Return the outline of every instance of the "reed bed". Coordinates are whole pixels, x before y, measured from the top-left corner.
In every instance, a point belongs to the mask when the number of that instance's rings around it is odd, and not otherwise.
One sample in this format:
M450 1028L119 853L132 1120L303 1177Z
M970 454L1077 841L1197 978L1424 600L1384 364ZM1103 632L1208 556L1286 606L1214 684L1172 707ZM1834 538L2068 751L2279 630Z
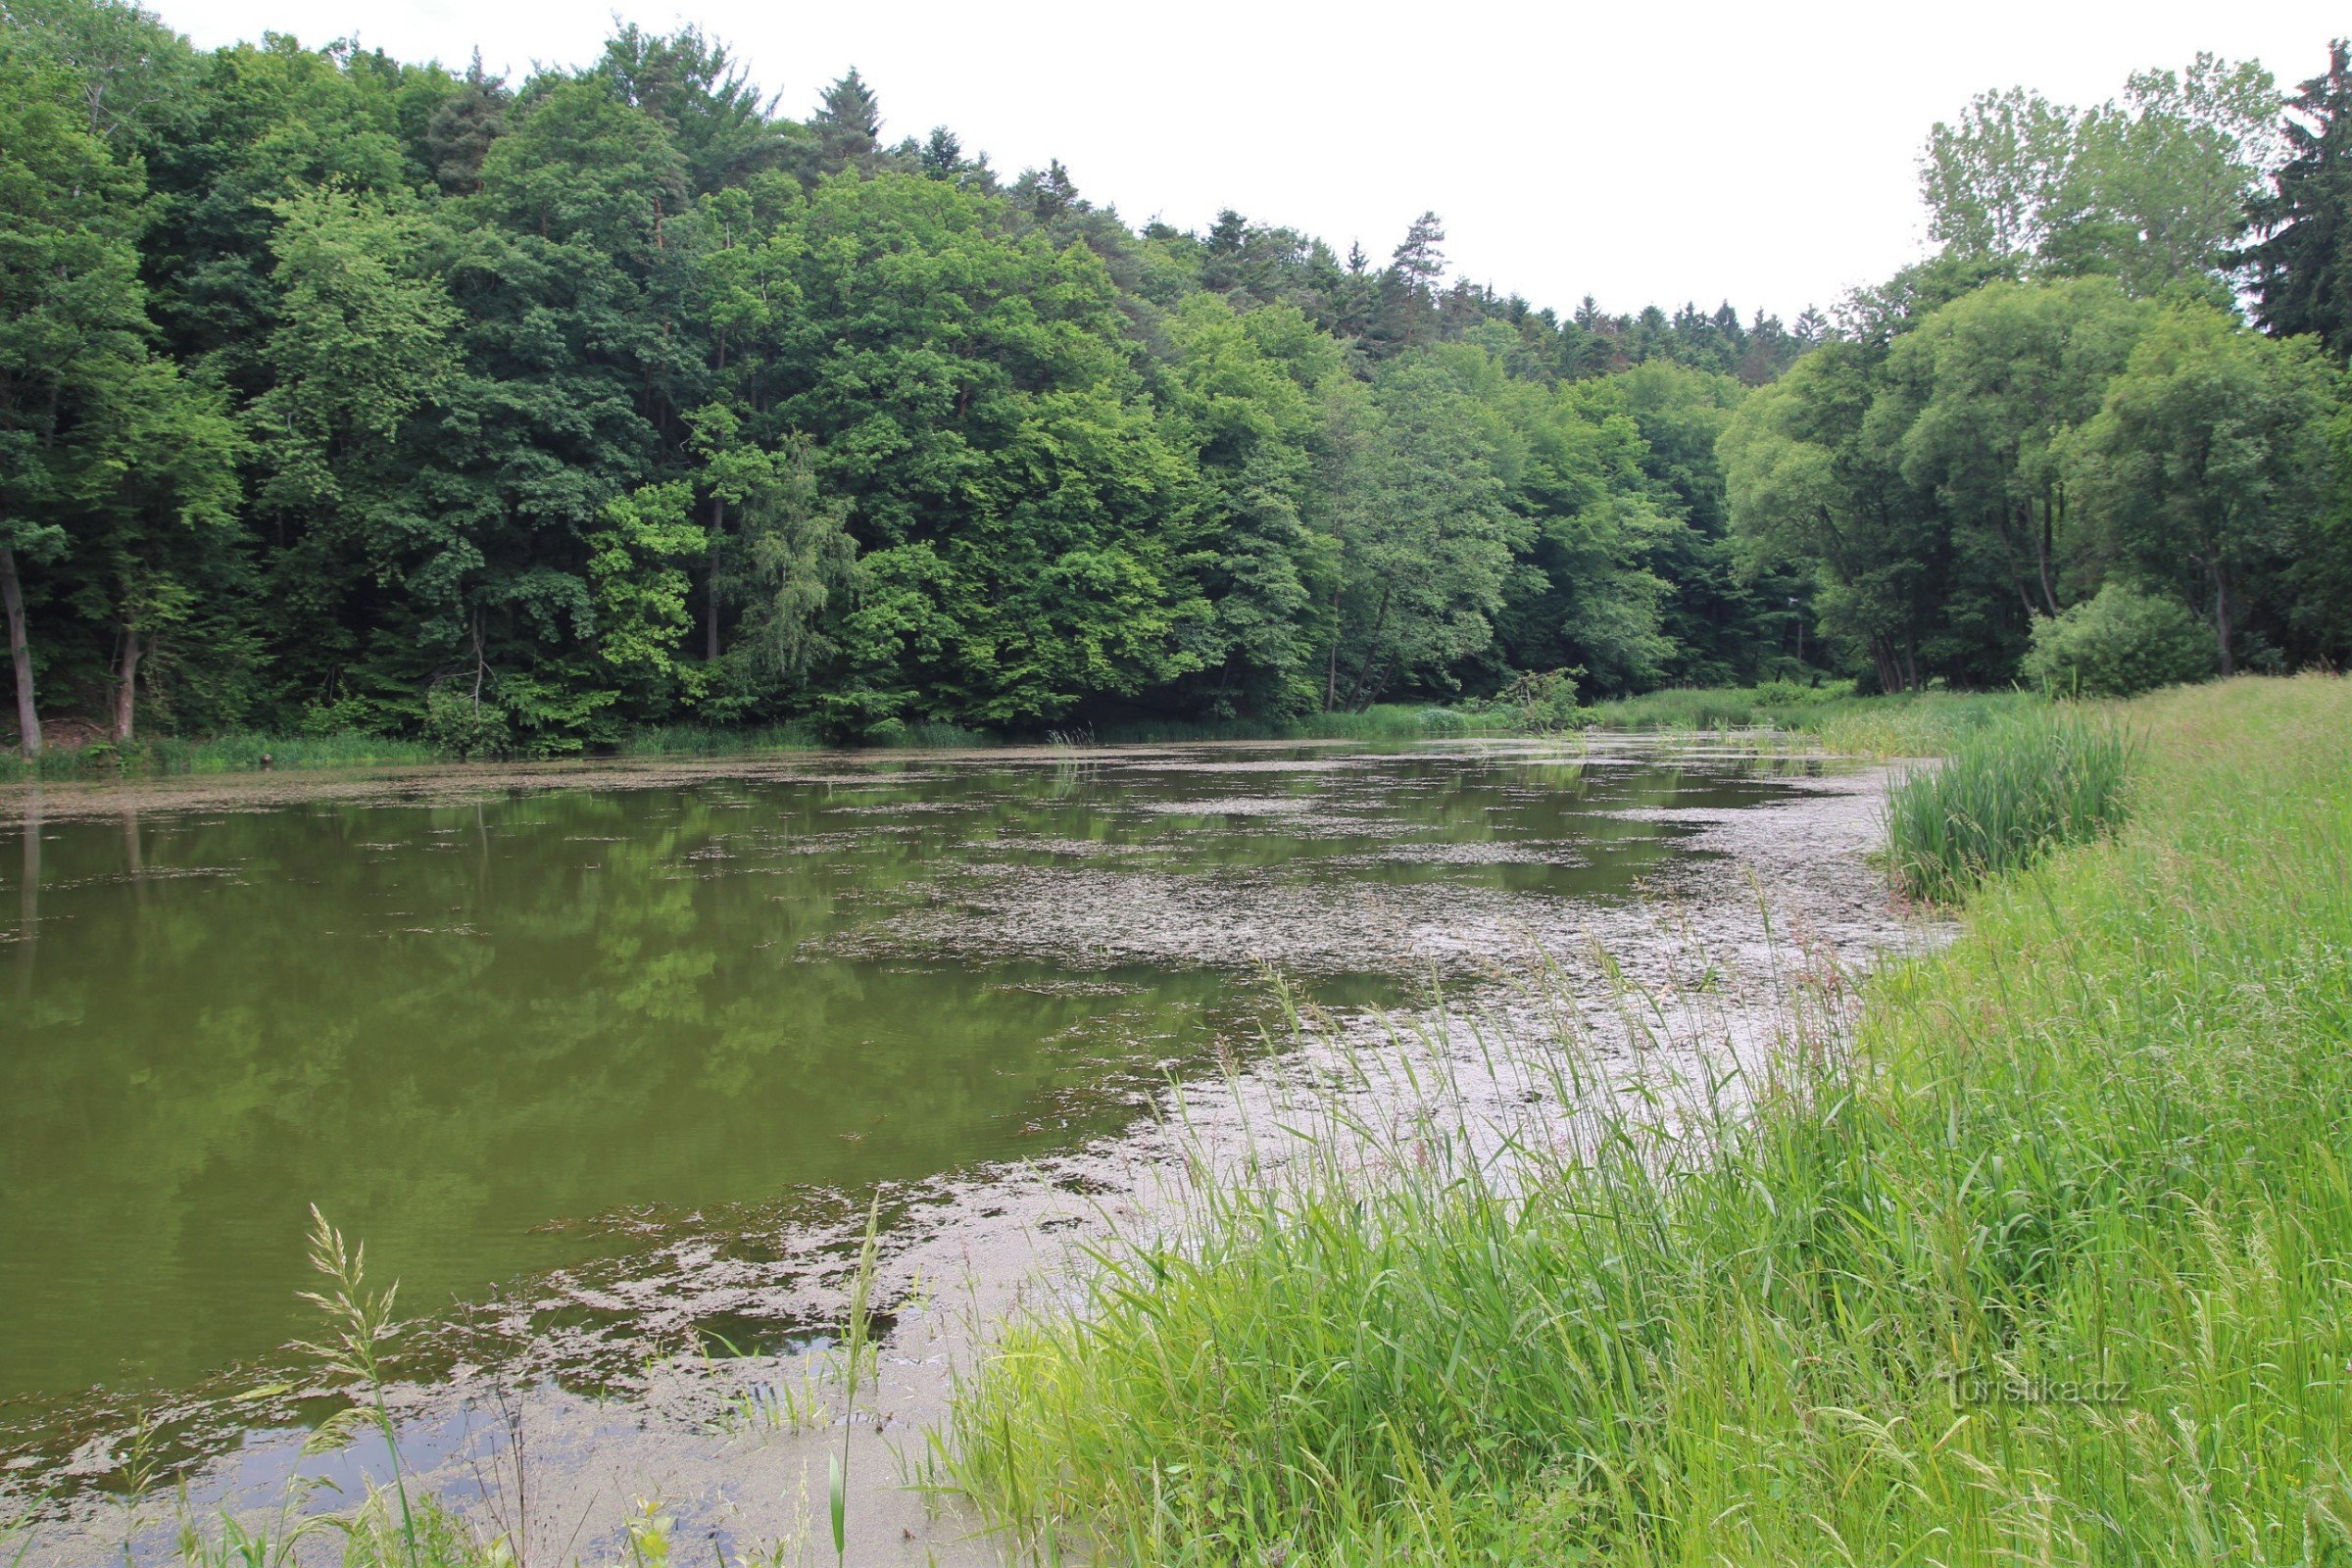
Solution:
M1372 1169L1337 1162L1213 1185L1185 1234L1103 1246L1082 1303L1020 1321L957 1395L956 1478L1030 1557L1147 1563L2320 1563L2352 1561L2352 687L2313 678L2227 683L2141 701L2134 819L2119 836L2064 845L1979 887L1957 945L1871 980L1851 1034L1803 1033L1696 1136L1631 1097L1603 1103L1588 1136L1471 1158L1468 1128L1410 1129Z
M1953 903L1992 876L2032 862L2054 849L2093 838L2123 820L2132 742L2115 721L2069 706L2030 709L1963 737L1941 763L1909 773L1894 786L1888 797L1888 856L1896 884L1915 899Z
M1714 732L1762 729L1788 731L1813 738L1824 750L1848 754L1886 757L1940 755L1959 737L2043 703L2041 696L2020 691L1964 693L1936 692L1858 697L1846 681L1812 687L1780 680L1742 688L1669 688L1633 698L1599 703L1580 711L1580 722L1603 730Z

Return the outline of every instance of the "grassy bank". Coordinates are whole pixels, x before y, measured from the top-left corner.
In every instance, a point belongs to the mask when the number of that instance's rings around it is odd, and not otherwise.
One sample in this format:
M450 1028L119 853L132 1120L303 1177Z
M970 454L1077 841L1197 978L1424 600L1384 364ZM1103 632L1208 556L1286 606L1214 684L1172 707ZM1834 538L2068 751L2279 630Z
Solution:
M206 738L159 737L121 748L110 743L76 747L50 747L31 767L13 749L0 754L0 783L34 778L68 780L220 774L262 770L265 757L270 769L290 771L346 767L435 765L459 760L424 742L355 733L320 736L289 736L244 733ZM739 757L822 750L825 745L811 726L790 724L737 728L670 724L632 732L601 756L624 759ZM994 744L991 736L943 725L917 726L889 744L904 747Z
M1967 693L1936 692L1859 697L1844 682L1820 688L1776 681L1752 688L1670 688L1633 698L1596 704L1581 711L1580 718L1594 728L1631 731L1710 731L1765 727L1795 732L1817 738L1826 749L1878 757L1937 755L1957 737L2042 703L2040 697L2024 692Z
M318 737L240 733L208 738L158 737L121 746L108 742L75 747L51 746L30 765L12 748L0 753L0 783L33 778L71 780L258 771L267 757L271 769L292 769L428 764L442 760L434 749L422 743L362 734L341 734Z
M1629 1111L1581 1157L1535 1155L1532 1195L1425 1144L1381 1182L1271 1177L1209 1194L1197 1235L1181 1247L1109 1249L1084 1312L1024 1322L958 1396L959 1482L1048 1558L1080 1542L1113 1562L2307 1563L2352 1561L2352 699L2342 680L2238 681L2143 699L2125 715L2142 735L2121 836L2064 849L1979 891L1957 946L1872 981L1851 1043L1797 1054L1751 1114L1670 1144Z

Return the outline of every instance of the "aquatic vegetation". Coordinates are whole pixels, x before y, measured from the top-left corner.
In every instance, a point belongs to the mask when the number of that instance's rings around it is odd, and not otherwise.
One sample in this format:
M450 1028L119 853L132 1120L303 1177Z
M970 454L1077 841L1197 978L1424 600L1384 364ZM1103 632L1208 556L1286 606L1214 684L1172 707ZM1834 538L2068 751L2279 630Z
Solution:
M1469 1125L1324 1126L1373 1156L1260 1169L1205 1192L1189 1233L1107 1246L1081 1308L1023 1319L957 1395L956 1481L1043 1560L1073 1544L1099 1561L1186 1562L2322 1562L2352 1553L2352 1312L2340 1261L2352 1253L2352 1192L2340 1150L2352 1093L2352 781L2342 767L2352 686L2311 677L2174 691L2130 710L2147 734L2132 825L1984 887L1957 946L1870 981L1851 1037L1796 1029L1770 1073L1724 1085L1693 1138L1638 1095L1605 1103L1561 1147L1521 1140L1490 1157ZM1572 1040L1546 1070L1574 1079Z
M1968 693L1938 691L1859 697L1849 681L1811 686L1777 680L1746 688L1671 688L1634 698L1602 703L1580 710L1580 721L1593 728L1638 731L1711 731L1774 729L1809 736L1824 750L1845 754L1888 757L1938 755L1961 736L2043 701L2039 696L2019 691Z
M334 1561L341 1568L526 1568L528 1518L517 1517L493 1536L429 1494L413 1494L401 1451L400 1431L386 1403L393 1352L409 1326L392 1314L398 1284L375 1292L367 1279L365 1248L347 1249L343 1236L314 1207L309 1256L326 1285L303 1297L318 1311L324 1334L306 1348L327 1374L351 1382L352 1403L318 1425L303 1450L306 1456L343 1446L364 1427L380 1437L390 1471L389 1485L372 1485L356 1505L339 1511L311 1505L325 1483L296 1475L285 1484L274 1507L259 1517L200 1517L180 1494L176 1553L183 1568L287 1568ZM845 1381L841 1418L846 1445L835 1460L832 1519L838 1558L842 1555L848 1433L856 1418L859 1370L871 1371L870 1311L879 1205L870 1207L843 1334ZM657 1495L637 1497L619 1532L629 1568L651 1568L671 1560L675 1521ZM738 1548L734 1555L712 1542L710 1560L719 1568L776 1568L803 1555L793 1542ZM128 1472L131 1527L156 1479L133 1455ZM512 1457L516 1492L525 1485L519 1449ZM8 1568L21 1561L32 1543L28 1531ZM0 1550L17 1539L0 1524Z
M1987 878L2035 860L2054 848L2091 838L2122 820L2132 746L2119 726L2071 707L2033 709L1968 735L1940 764L1914 771L1897 783L1888 796L1888 854L1896 884L1913 897L1937 902L1955 901Z
M1362 710L1314 712L1288 718L1212 720L1143 720L1101 726L1096 737L1103 744L1152 744L1227 740L1308 740L1401 741L1477 733L1515 733L1515 727L1504 720L1457 708L1405 704L1374 704Z

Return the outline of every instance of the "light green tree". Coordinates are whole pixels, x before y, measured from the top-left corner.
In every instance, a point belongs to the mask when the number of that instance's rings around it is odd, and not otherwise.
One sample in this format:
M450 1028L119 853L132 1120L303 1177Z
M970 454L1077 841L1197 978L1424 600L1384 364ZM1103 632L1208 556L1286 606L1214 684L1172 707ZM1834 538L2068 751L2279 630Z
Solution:
M2064 453L2076 429L2096 414L2110 378L2120 369L2153 313L2104 277L2031 284L1995 281L1927 316L1893 345L1886 369L1887 386L1871 408L1868 437L1895 453L1909 484L1934 492L1964 536L1973 531L1997 561L2029 616L2056 614L2079 594L2068 582L2070 565L2095 580L2097 563L2079 560L2088 547L2071 514Z
M1495 446L1474 402L1435 363L1409 358L1396 362L1367 396L1345 386L1332 397L1335 462L1331 521L1338 559L1333 607L1336 632L1326 660L1325 703L1331 709L1357 709L1372 703L1399 677L1445 680L1450 666L1488 646L1510 567L1512 521L1496 464Z
M2314 338L2274 339L2243 329L2220 310L2185 306L2165 313L2144 334L2075 446L2071 467L2077 485L2119 551L2152 581L2169 583L2207 607L2218 672L2228 676L2237 667L2239 622L2249 582L2287 557L2324 516L2332 460L2328 435L2335 386Z

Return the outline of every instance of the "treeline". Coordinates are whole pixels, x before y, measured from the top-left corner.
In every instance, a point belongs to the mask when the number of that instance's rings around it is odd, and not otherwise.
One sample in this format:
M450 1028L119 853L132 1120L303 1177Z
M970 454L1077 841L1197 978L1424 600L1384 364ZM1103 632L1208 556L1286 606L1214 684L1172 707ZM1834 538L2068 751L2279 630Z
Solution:
M1931 136L1921 168L1938 257L1846 302L1834 336L1740 408L1721 445L1736 527L1751 557L1803 564L1823 630L1883 689L2086 674L2113 690L2196 674L2342 662L2352 651L2352 556L2344 368L2352 349L2352 275L2340 256L2352 220L2352 73L2339 43L2328 72L2283 105L2267 72L2201 56L2187 72L2135 74L2121 100L2079 112L2020 91L1985 94Z
M2241 326L2230 285L2253 267L2266 326L2296 333L2304 294L2338 312L2345 282L2290 242L2345 211L2341 59L2291 165L2269 147L2278 97L2251 67L2136 78L2126 102L2080 116L2013 94L1982 101L1928 158L1943 258L1823 316L1553 312L1447 276L1439 219L1425 215L1382 262L1228 212L1203 233L1127 224L1055 164L1005 178L946 130L891 141L874 94L853 72L804 120L785 119L712 40L621 26L593 65L510 81L278 37L200 54L148 14L113 0L0 0L0 565L24 742L47 716L105 728L412 734L463 754L592 748L646 723L808 721L841 738L882 738L926 721L1017 730L1135 717L1269 718L1396 699L1480 696L1563 670L1589 695L1835 672L1893 686L2008 680L2043 621L2123 581L2216 622L2216 664L2341 659L2346 601L2336 474L2343 334L2315 349ZM2251 199L2270 242L2258 264L2240 253Z

